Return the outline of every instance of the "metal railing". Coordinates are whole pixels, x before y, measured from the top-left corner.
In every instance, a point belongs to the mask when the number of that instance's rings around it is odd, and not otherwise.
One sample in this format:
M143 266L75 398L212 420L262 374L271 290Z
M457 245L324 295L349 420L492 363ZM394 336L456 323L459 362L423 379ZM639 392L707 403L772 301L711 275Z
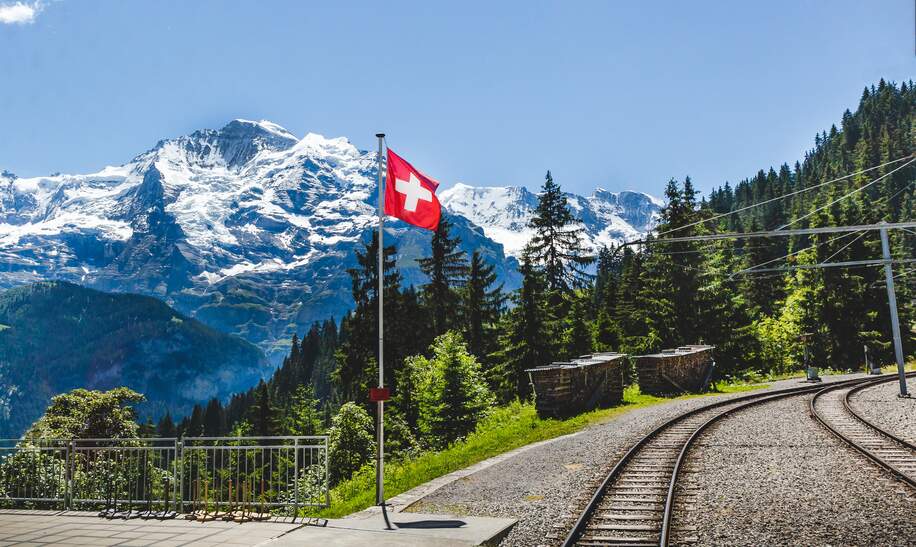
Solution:
M183 488L182 502L191 505L191 513L202 518L232 517L236 520L254 520L268 518L273 508L285 508L296 515L301 506L329 506L327 437L302 437L276 436L272 437L238 437L234 438L208 437L187 438L182 448L182 470L180 478Z
M67 503L69 499L70 485L68 470L70 459L70 441L63 440L22 441L16 440L0 439L0 502L42 502Z
M0 507L24 506L37 507L59 506L68 509L102 509L103 515L115 517L167 518L186 512L201 520L223 519L241 521L262 520L278 514L296 516L301 508L330 506L327 436L282 436L278 437L199 437L177 438L0 440Z

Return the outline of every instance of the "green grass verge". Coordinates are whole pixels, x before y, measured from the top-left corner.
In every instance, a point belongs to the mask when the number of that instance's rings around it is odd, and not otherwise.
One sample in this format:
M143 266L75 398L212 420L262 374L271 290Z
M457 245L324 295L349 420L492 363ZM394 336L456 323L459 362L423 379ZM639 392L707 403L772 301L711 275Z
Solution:
M436 452L425 452L410 460L386 463L385 480L386 498L392 497L435 478L525 445L575 432L594 424L605 422L633 410L676 400L766 388L768 384L735 384L717 383L711 393L685 395L672 398L664 398L640 393L638 386L630 386L625 390L623 404L611 408L594 410L563 420L538 418L533 404L516 402L496 409L485 419L480 422L475 432L444 450ZM337 518L375 504L375 478L373 465L367 465L352 477L333 488L331 492L331 506L313 514L327 518Z

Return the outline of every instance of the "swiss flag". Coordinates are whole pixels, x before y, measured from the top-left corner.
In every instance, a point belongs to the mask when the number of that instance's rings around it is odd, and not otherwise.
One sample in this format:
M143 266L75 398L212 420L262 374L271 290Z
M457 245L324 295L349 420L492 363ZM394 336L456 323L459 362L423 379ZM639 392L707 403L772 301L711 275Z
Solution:
M435 231L438 226L441 214L441 207L435 193L439 183L433 179L424 175L390 149L387 149L387 179L385 193L385 214L392 216L419 227Z

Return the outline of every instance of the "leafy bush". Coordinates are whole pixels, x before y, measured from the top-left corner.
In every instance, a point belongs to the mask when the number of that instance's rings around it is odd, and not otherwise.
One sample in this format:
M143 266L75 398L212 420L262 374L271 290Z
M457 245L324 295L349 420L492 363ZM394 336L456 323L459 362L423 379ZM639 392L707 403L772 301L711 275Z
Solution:
M135 420L136 416L132 405L143 402L144 396L126 387L120 387L107 391L77 389L53 397L44 415L30 428L24 437L31 439L129 438L138 436L139 429Z
M332 420L332 426L329 432L329 462L331 483L335 484L350 477L356 471L372 459L376 448L373 432L373 421L366 410L351 401L342 406Z

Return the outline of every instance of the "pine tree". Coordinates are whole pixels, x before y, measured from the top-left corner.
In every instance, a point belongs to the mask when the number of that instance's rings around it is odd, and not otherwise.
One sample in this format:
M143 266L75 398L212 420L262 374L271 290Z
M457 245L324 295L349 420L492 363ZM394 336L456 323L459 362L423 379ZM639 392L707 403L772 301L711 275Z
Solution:
M308 385L299 385L294 392L284 414L282 427L284 435L302 435L306 436L319 434L323 429L322 418L319 408L319 402L315 399L312 386Z
M462 293L462 316L464 324L464 334L470 353L483 363L489 362L487 356L496 349L495 331L505 300L503 293L503 285L494 286L497 278L494 265L485 263L479 251L475 250L472 255L468 272L467 282Z
M618 349L620 345L620 328L617 322L618 295L622 265L622 258L615 252L605 247L599 252L597 273L592 294L592 306L595 311L595 347L601 351L612 351Z
M417 418L417 428L431 446L441 447L472 432L478 422L486 413L495 400L485 381L479 364L475 358L469 354L461 336L455 332L449 332L436 338L430 349L433 356L429 359L419 355L409 359L409 368L413 374L412 384L417 392L414 401Z
M369 385L374 385L374 372L377 368L378 334L378 273L377 269L378 241L377 233L373 232L371 240L364 248L363 252L356 251L358 267L348 270L352 284L352 293L356 309L342 321L341 329L344 340L337 353L337 367L334 375L343 399L367 401ZM384 295L389 317L397 317L389 306L399 301L401 276L395 267L394 258L397 250L392 246L386 246L384 252ZM394 367L388 366L386 370L386 382L389 386L394 376ZM386 340L390 340L386 333L395 327L390 320L385 323ZM386 362L392 363L386 351Z
M587 317L587 296L583 294L575 294L571 297L572 301L570 310L565 319L564 340L564 353L567 358L572 359L593 352L594 337L592 326Z
M157 429L155 424L153 422L152 417L148 417L144 423L140 424L139 429L139 436L145 438L155 437Z
M641 258L641 276L634 299L627 304L625 320L627 329L625 347L630 352L654 351L667 347L697 342L700 336L697 301L702 261L702 254L696 244L687 242L665 243L658 242L648 245ZM696 193L688 176L682 190L674 179L670 180L666 189L667 206L662 210L658 230L661 235L669 234L673 237L695 234L698 226L696 222L700 219L695 198Z
M157 425L157 436L163 438L172 438L177 436L176 428L170 413L168 411L160 420Z
M523 252L534 266L543 269L545 283L553 304L559 304L563 295L573 289L586 286L590 278L584 269L594 261L594 257L588 256L582 242L582 229L572 214L565 196L548 171L544 184L538 197L538 204L528 225L535 231L534 235Z
M267 384L262 380L255 389L254 402L249 411L248 422L251 424L253 435L257 437L264 437L277 435L280 429L280 420L279 411L274 405Z
M703 342L714 345L718 375L730 375L747 368L756 368L762 364L758 361L759 345L756 335L751 309L741 288L739 279L731 274L741 268L741 261L734 254L734 241L723 240L716 243L714 248L708 251L704 265L705 281L699 289L697 304L699 312L699 335Z
M311 376L312 382L315 388L315 396L321 401L328 401L334 396L334 385L332 379L337 363L335 355L340 342L337 324L333 319L327 319L321 326L319 338L317 345L318 349Z
M515 296L515 307L509 312L501 339L502 348L496 357L499 361L499 369L497 373L501 378L501 384L510 391L503 391L500 395L503 400L510 400L516 396L526 400L532 393L526 369L549 364L554 358L554 345L549 334L551 330L550 317L547 310L544 275L531 265L530 258L524 256L520 270L523 276L522 286Z
M189 421L183 429L182 434L183 437L187 437L202 436L204 431L203 416L203 409L198 405L194 405Z
M227 427L223 410L219 400L213 397L209 402L204 412L203 419L203 432L205 436L217 436L221 435L226 431Z
M493 402L493 398L483 378L479 365L474 357L468 354L459 334L447 333L437 339L433 349L434 361L440 363L442 375L442 388L435 414L433 430L437 438L446 442L461 438L473 431L477 423L485 414Z
M633 252L630 248L625 248L621 262L621 278L617 293L616 314L615 320L620 331L620 351L631 353L640 353L642 341L648 334L648 330L643 309L640 308L639 295L642 289L643 278L642 273L642 261L645 255Z
M443 215L431 239L430 257L418 259L419 267L429 278L429 282L423 289L425 304L431 311L435 334L442 334L454 325L456 317L454 311L458 308L459 297L457 291L464 283L468 272L466 253L458 248L459 241L458 237L450 237L451 222Z

